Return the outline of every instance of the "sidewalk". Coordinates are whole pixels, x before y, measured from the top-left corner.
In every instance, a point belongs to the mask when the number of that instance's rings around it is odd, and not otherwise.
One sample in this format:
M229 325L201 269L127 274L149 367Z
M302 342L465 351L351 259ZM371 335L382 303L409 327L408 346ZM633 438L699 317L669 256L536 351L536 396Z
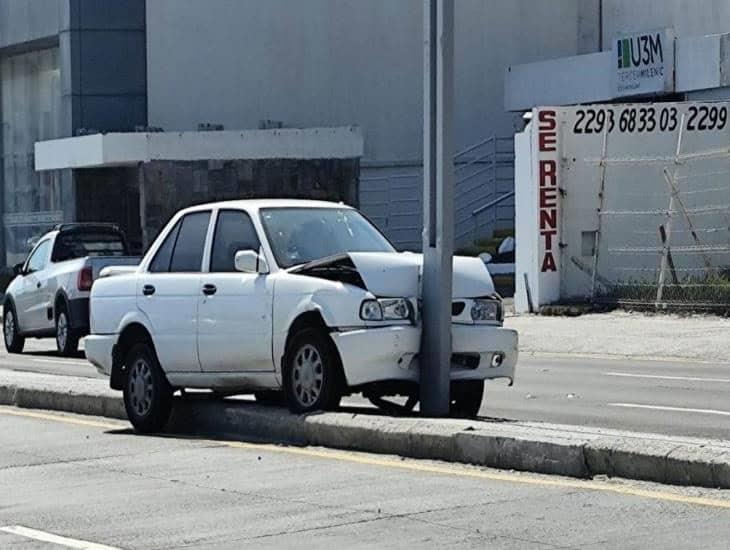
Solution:
M295 416L284 409L231 400L198 399L176 399L169 429L171 433L254 439L293 444L322 446L437 460L475 464L491 467L586 478L603 475L683 485L730 488L730 442L538 423L488 420L428 419L416 417L389 417L351 411ZM124 411L120 394L109 389L108 381L0 370L0 405L53 410L124 419Z
M730 363L730 319L707 315L692 315L684 316L664 314L651 314L617 311L609 313L589 314L576 317L568 317L525 315L511 315L506 318L505 325L520 332L520 353L579 354L605 356L629 356L633 358L672 359L688 359L699 361Z

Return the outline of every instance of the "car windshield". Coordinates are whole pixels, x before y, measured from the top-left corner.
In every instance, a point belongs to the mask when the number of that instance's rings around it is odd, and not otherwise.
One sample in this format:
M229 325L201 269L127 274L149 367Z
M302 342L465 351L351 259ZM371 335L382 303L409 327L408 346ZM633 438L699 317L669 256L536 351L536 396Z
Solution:
M278 265L283 268L287 268L315 260L348 252L395 252L393 246L365 217L355 210L342 208L315 208L298 207L294 208L270 208L261 210L261 218L267 236Z

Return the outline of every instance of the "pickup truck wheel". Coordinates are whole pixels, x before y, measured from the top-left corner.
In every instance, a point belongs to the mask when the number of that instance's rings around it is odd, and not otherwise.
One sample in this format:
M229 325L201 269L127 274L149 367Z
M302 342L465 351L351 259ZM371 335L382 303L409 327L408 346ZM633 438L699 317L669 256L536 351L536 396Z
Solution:
M25 339L19 333L16 313L13 305L10 303L4 306L3 319L4 339L6 350L10 353L21 353L24 347Z
M79 337L70 325L68 313L65 306L61 306L58 311L56 317L56 339L57 349L60 355L65 356L70 356L75 354L78 349Z
M319 410L331 410L338 407L341 397L341 381L339 360L331 340L316 329L304 329L293 338L286 356L283 375L283 383L286 400L290 410L295 413L304 413Z
M169 418L172 406L172 397L173 391L165 377L153 351L147 344L137 344L129 352L125 363L127 375L123 393L125 408L129 419L137 432L148 433L158 432L163 429Z
M451 390L451 403L450 410L451 416L466 418L476 418L482 403L484 388L484 380L471 380L469 381L460 381L452 383Z

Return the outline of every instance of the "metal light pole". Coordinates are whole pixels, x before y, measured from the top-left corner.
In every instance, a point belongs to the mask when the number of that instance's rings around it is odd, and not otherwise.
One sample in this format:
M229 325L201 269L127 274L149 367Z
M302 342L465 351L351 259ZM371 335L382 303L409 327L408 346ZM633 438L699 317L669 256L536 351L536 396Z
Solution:
M454 84L453 80L454 38L453 32L454 0L424 0L424 222L423 243L424 263L422 287L423 311L423 331L420 359L420 405L422 414L429 416L445 416L449 414L451 337L451 318L454 222L453 123Z

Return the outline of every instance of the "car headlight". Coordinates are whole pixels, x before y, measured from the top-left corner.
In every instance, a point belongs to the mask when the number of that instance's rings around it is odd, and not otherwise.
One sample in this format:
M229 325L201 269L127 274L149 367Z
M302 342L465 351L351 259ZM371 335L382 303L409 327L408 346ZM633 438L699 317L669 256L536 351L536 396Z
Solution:
M411 319L411 308L408 300L401 298L386 298L374 300L366 300L361 303L360 314L361 319L368 321L399 320L399 321Z
M501 306L500 302L495 300L475 299L473 302L471 309L471 317L474 322L478 322L501 321Z

